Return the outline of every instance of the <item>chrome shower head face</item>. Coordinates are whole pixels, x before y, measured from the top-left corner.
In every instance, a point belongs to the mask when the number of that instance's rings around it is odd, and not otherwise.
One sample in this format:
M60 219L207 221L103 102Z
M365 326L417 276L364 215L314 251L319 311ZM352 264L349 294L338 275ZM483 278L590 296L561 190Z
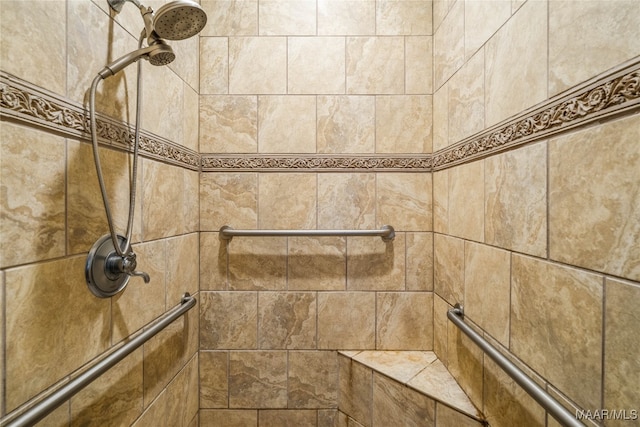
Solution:
M161 38L169 40L181 40L189 38L199 33L205 27L207 20L207 15L198 3L190 0L177 0L166 4L159 8L154 17L153 25L155 33Z

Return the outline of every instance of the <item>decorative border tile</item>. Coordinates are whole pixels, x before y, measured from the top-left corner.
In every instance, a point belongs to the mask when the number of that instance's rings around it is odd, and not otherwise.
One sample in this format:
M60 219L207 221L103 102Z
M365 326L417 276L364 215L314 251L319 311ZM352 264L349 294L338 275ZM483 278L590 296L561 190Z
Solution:
M72 137L90 140L89 114L83 106L33 85L0 71L0 114L2 118L8 117L29 124L49 129ZM140 131L140 151L143 156L155 159L194 170L200 170L200 155L196 152L145 131ZM101 114L96 114L96 128L99 141L104 144L127 151L133 152L134 130L123 122L114 120Z
M590 80L566 92L548 100L518 115L451 146L436 152L433 156L433 170L440 170L481 158L534 141L549 137L571 129L601 120L640 109L640 60L636 58L612 71Z
M441 170L489 156L581 126L626 114L640 111L640 58L636 58L571 89L477 134L433 154L395 156L383 155L313 155L301 156L271 155L231 155L201 154L147 132L141 132L141 155L194 170L200 170L204 172L229 171L329 172L333 171L416 172ZM53 130L76 138L89 139L88 115L84 107L8 74L0 71L0 116ZM133 130L125 123L98 114L97 119L98 137L102 143L132 152Z
M202 155L202 171L290 171L294 172L302 170L325 171L404 171L415 172L432 170L432 162L431 155L411 156L402 157L370 156L355 155L351 157L311 155L306 157L270 156L230 157L215 155Z

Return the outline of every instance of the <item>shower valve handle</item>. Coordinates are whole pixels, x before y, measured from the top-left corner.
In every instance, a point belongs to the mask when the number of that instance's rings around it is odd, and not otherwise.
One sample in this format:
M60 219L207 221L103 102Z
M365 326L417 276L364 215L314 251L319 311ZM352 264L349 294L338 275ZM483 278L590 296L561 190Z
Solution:
M105 264L105 268L108 276L111 275L117 277L123 274L130 276L135 276L142 277L145 283L150 283L150 276L145 272L135 270L137 266L136 256L134 252L131 251L124 256L121 256L114 252L110 255Z
M146 272L140 271L132 271L134 272L126 273L130 276L135 276L142 277L145 284L150 282L150 277Z

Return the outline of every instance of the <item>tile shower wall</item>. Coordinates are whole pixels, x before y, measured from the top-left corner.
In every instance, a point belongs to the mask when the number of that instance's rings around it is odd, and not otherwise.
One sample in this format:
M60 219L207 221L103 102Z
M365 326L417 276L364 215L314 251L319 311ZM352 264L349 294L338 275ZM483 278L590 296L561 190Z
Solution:
M139 267L151 274L149 285L134 277L124 293L110 299L97 299L87 289L83 273L87 252L96 240L108 231L90 146L86 140L75 139L41 128L7 120L1 123L0 170L1 185L0 248L2 323L2 387L0 391L0 409L2 416L86 364L178 303L183 292L198 293L198 172L144 158L138 175L138 204L133 234ZM0 19L2 70L71 102L85 103L92 78L107 62L135 49L142 21L136 8L129 5L112 21L104 1L2 1ZM46 418L42 425L161 425L183 426L196 425L198 406L198 312L196 307ZM170 67L158 68L144 64L144 129L197 151L198 65L198 40L172 43L178 58ZM117 229L123 232L127 222L130 155L105 147L100 152ZM135 120L135 66L99 85L97 110L118 120ZM144 2L156 8L162 2Z
M626 411L629 418L639 409L637 334L640 329L640 313L635 302L640 301L640 198L640 144L640 117L636 114L555 136L509 151L433 173L434 256L434 349L493 426L552 426L559 425L446 319L446 310L458 301L464 304L467 320L570 409ZM640 54L640 15L634 1L460 1L434 1L434 149L435 153ZM638 423L606 417L591 421L611 427Z
M389 173L346 169L342 172L204 172L200 184L201 246L200 425L334 425L338 420L338 349L429 350L433 348L432 235L431 173L419 172ZM200 38L200 152L238 157L300 155L344 156L425 155L432 150L432 1L269 1L237 1L202 1L212 23ZM222 225L252 229L374 229L388 223L396 227L396 240L385 244L380 238L336 237L290 237L234 238L229 243L219 240L218 231Z

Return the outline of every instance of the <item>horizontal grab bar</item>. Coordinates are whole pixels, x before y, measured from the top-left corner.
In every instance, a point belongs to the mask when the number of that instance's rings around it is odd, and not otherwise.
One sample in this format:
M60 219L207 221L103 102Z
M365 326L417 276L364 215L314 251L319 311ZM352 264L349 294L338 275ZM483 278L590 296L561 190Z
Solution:
M234 229L227 225L220 228L220 237L225 240L230 240L235 236L242 236L246 237L251 236L275 237L294 236L365 236L382 237L382 241L392 241L395 237L395 231L393 227L389 225L384 225L378 230L242 230Z
M14 416L20 409L15 410L0 421L1 425L6 427L31 426L44 418L50 413L97 378L119 362L182 315L194 307L197 302L195 298L186 293L179 304L154 321L147 325L147 329L98 362L90 368L48 396L39 401L19 415Z
M447 317L490 357L518 384L549 413L558 421L568 427L587 427L582 423L569 411L521 370L502 354L479 334L464 322L464 313L460 305L456 304L455 308L448 310Z

